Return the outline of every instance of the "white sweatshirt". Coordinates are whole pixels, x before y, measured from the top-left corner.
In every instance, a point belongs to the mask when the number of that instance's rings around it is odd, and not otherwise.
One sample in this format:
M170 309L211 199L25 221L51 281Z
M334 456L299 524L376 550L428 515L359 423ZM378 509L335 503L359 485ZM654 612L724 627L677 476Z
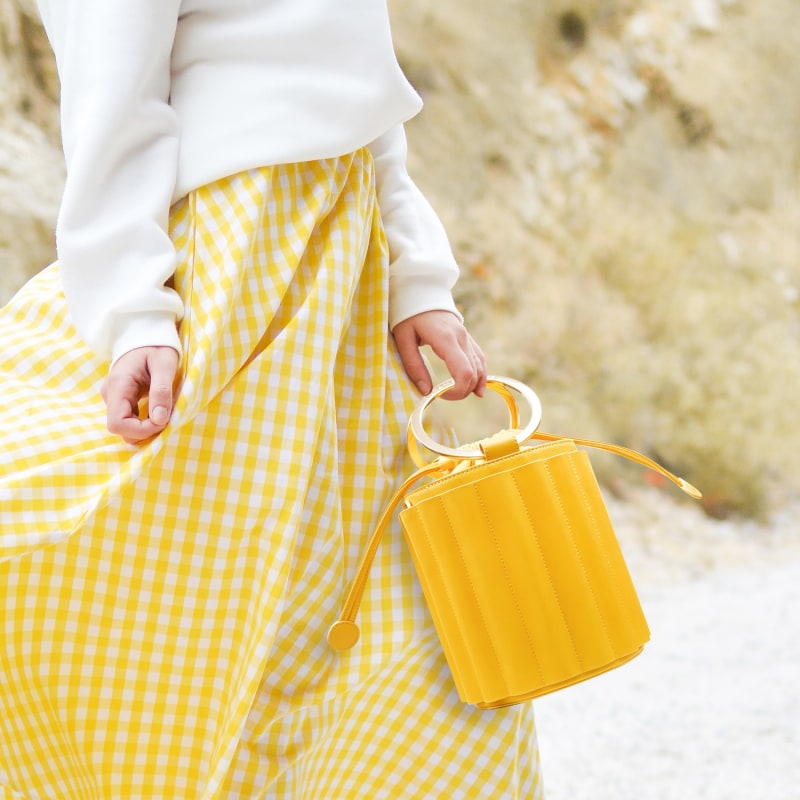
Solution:
M65 294L78 332L98 355L114 360L131 349L147 345L169 345L181 352L176 327L184 309L178 295L165 284L176 269L176 255L167 232L169 205L195 188L244 169L343 155L368 144L375 160L379 203L390 248L390 326L427 309L456 311L450 291L459 273L441 222L407 174L403 123L418 112L422 103L399 69L392 44L385 0L39 0L41 15L55 54L61 83L62 136L68 174L57 226L57 248Z

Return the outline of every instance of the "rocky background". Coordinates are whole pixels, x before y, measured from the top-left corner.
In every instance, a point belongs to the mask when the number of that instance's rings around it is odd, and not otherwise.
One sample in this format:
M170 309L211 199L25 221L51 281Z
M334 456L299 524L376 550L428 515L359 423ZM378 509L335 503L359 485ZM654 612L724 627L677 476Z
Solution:
M58 81L48 42L40 26L35 0L0 0L0 304L27 278L54 258L53 228L64 177L63 163L58 135Z
M408 126L412 173L443 217L464 271L457 297L495 372L529 381L543 399L545 430L627 444L654 456L705 491L704 509L710 516L768 517L797 497L800 486L800 435L795 420L800 388L800 191L800 3L793 0L475 0L390 0L399 59L426 102L426 110ZM53 257L53 225L63 175L57 130L57 79L32 0L0 0L0 301ZM597 456L596 468L619 497L657 497L638 470Z

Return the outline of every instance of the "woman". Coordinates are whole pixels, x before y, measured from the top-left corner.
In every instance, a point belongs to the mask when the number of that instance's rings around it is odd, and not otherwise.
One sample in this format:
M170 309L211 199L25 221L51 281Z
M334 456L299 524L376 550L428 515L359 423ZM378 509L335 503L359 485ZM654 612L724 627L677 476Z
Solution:
M362 640L354 650L336 654L324 641L377 515L404 471L403 429L416 395L432 386L418 347L429 343L457 381L451 397L484 392L486 360L462 324L450 292L458 271L441 224L406 173L403 125L422 105L396 64L384 0L42 0L40 6L62 81L62 132L68 175L57 227L58 262L28 283L0 314L3 429L0 488L0 547L4 632L0 669L0 798L32 798L531 798L541 793L531 707L486 712L459 703L400 536L390 537L375 563L361 609Z

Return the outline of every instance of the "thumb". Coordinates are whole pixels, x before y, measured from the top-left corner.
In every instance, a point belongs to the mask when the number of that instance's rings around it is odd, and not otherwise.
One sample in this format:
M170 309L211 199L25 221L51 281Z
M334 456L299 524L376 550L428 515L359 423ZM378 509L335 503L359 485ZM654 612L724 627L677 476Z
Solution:
M400 323L394 329L393 334L405 371L420 393L424 395L430 392L432 388L432 379L420 352L417 334L412 325Z
M148 396L149 416L152 423L158 426L166 425L172 413L173 399L173 393L172 389L177 367L177 352L171 348L161 348L148 358L148 368L150 376L150 384Z

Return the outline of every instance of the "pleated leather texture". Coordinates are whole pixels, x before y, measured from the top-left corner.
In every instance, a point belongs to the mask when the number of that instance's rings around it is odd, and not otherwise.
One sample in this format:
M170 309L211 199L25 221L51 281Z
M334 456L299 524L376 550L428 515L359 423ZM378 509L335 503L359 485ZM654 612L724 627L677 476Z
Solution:
M400 520L440 639L462 701L489 708L513 704L574 684L624 663L638 654L649 637L648 627L587 455L568 440L537 446L451 474L408 495Z

